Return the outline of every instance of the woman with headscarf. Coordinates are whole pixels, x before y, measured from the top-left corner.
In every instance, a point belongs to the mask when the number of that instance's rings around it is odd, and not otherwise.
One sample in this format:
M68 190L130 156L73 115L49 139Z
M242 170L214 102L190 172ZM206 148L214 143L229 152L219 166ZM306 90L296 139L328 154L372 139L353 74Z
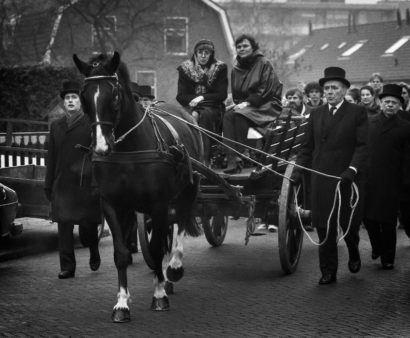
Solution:
M227 96L228 81L227 74L227 66L224 62L220 61L215 58L215 48L212 41L203 39L197 42L194 48L194 52L191 58L183 62L177 69L179 73L177 100L198 122L199 126L216 133L220 131L220 127L223 113L225 108L223 103ZM211 155L210 152L211 143L209 137L203 134L205 164L209 164Z
M263 127L272 122L281 114L281 97L282 85L277 76L270 61L262 54L257 43L253 37L248 35L241 35L236 39L235 44L237 56L234 62L231 76L232 98L235 105L225 113L223 123L223 136L239 143L233 143L225 140L226 144L233 148L238 152L247 156L248 153L242 145L247 143L247 135L249 127ZM231 151L228 155L228 169L224 172L231 173L241 171L242 165L242 161L238 154Z

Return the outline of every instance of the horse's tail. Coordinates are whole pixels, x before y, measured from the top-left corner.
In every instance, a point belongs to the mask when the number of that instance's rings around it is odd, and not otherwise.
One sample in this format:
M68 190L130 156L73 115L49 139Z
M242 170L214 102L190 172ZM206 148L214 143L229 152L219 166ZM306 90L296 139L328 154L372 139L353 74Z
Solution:
M193 184L188 184L183 191L178 197L176 203L176 211L178 226L185 231L188 235L193 237L197 237L202 234L202 228L201 228L193 215L193 210L199 190L199 182L200 178L198 174L193 174Z

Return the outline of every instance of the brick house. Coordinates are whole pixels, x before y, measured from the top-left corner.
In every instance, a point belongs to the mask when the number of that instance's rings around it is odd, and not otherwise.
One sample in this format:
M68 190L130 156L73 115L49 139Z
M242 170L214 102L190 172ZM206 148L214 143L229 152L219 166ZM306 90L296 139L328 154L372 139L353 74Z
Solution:
M58 8L50 6L40 11L32 11L16 17L9 24L9 33L2 45L15 54L14 60L18 60L18 65L36 64L43 63L58 66L73 66L72 55L76 54L85 61L92 55L104 51L119 50L122 60L127 64L132 81L151 86L157 99L176 103L177 73L176 68L182 61L191 56L195 42L205 37L215 42L216 57L231 65L233 57L233 38L226 12L220 7L210 0L136 0L132 1L120 0L107 1L99 0L72 0L69 4Z
M287 62L291 72L286 87L295 86L300 82L316 81L323 76L323 69L329 66L338 66L346 69L346 76L353 86L360 87L368 82L371 74L375 72L381 73L385 83L390 83L403 81L410 83L410 16L405 20L401 20L399 15L396 21L374 23L361 25L330 28L315 30L291 49L288 52Z

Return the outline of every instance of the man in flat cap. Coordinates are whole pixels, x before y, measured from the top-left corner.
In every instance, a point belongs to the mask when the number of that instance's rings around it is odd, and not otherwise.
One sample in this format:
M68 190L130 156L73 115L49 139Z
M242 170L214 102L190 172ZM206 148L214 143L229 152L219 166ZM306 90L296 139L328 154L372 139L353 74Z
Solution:
M361 193L362 179L367 159L367 133L368 126L366 110L362 107L348 102L343 99L350 84L346 78L344 69L337 67L327 67L324 72L324 77L320 79L319 83L323 88L327 104L319 107L312 111L306 129L305 137L295 163L326 174L341 177L341 202L336 205L335 212L331 213L336 187L338 180L313 173L311 175L311 199L312 225L316 228L320 242L319 251L320 268L322 275L319 281L321 285L335 283L338 266L338 252L337 245L338 229L337 212L340 203L340 225L343 230L349 254L348 268L353 273L360 271L361 263L358 246L359 242L359 229L362 216L362 206L360 202L354 212L349 231L346 233L352 211L350 206L351 187L353 180L358 186ZM298 184L302 181L303 169L296 168L291 178ZM332 215L329 222L328 219Z

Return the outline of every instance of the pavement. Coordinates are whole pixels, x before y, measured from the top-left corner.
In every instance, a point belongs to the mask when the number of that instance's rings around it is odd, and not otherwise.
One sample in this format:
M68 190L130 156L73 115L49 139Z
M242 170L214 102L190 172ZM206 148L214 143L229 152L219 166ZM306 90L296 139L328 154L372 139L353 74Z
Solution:
M152 276L140 253L132 255L134 263L128 268L128 285L132 300L130 304L131 322L124 324L112 324L111 311L116 301L117 275L113 260L112 236L104 237L99 244L103 264L97 272L90 271L88 264L89 250L78 245L76 252L77 268L75 279L58 280L59 263L56 248L56 226L44 220L26 224L20 239L27 235L25 243L40 248L37 253L26 249L26 255L20 254L0 261L0 337L369 337L410 337L410 242L402 230L398 230L396 266L392 271L381 270L379 261L371 261L371 249L366 232L362 228L360 248L362 259L362 270L356 274L350 274L347 265L348 255L344 243L340 243L338 280L334 285L318 286L319 273L317 247L305 238L300 262L296 272L286 276L280 268L277 233L261 232L264 236L251 237L248 246L244 245L246 218L230 222L224 245L217 248L210 247L204 236L185 239L184 256L185 276L175 287L175 294L170 296L170 312L155 313L149 310L153 293ZM30 226L36 226L34 233L41 238L49 240L52 245L44 251L45 244L30 238Z

